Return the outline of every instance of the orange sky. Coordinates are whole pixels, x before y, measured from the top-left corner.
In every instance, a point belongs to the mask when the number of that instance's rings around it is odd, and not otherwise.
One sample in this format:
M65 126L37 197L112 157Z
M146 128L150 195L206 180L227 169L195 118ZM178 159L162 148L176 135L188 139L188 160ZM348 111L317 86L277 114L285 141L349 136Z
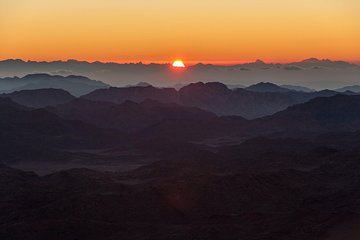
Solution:
M354 0L183 0L179 1L159 0L134 0L128 1L106 0L0 0L0 59L19 58L26 60L64 60L68 59L128 62L133 61L156 62L167 62L178 58L193 62L241 62L261 59L271 62L282 62L305 59L310 57L340 59L355 62L360 62L360 0Z

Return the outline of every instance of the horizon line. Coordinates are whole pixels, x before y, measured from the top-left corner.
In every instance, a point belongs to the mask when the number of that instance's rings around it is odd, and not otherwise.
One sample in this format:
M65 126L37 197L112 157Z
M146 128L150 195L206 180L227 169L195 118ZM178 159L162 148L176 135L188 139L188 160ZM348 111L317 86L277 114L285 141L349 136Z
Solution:
M204 65L225 66L231 66L249 64L260 62L266 64L284 64L299 63L304 62L308 60L319 61L344 62L357 65L360 65L360 60L354 61L350 61L337 59L323 58L310 57L308 58L290 61L265 61L261 59L251 60L190 60L182 60L188 66ZM64 63L73 61L78 62L85 62L91 64L95 63L110 64L129 65L134 64L153 65L151 64L158 65L172 65L173 60L171 61L167 60L145 61L140 60L136 61L117 61L109 60L111 61L91 60L84 60L76 59L68 58L70 59L47 60L36 60L16 58L9 58L5 59L0 59L0 62L11 61L20 61L29 63L33 62L34 63L47 63L62 62Z

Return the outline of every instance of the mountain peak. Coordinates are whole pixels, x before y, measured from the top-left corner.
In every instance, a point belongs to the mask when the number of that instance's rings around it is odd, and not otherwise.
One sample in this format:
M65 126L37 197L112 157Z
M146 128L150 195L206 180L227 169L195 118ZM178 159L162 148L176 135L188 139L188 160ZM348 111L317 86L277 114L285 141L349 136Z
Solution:
M260 59L258 59L254 62L257 64L267 64L265 62Z
M126 86L127 87L154 87L152 85L146 82L139 82L139 83L132 85L131 84Z
M40 78L51 77L51 75L46 73L37 73L33 74L29 74L24 77L25 78Z
M306 63L313 63L320 62L322 61L316 58L309 58L304 60L301 62Z

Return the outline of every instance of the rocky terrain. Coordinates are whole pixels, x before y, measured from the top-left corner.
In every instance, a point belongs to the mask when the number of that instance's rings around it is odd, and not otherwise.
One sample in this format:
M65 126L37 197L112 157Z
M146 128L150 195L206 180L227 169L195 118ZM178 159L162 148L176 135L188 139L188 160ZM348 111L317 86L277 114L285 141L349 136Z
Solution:
M263 92L240 89L231 90L221 83L198 83L182 87L179 91L148 86L102 89L79 98L74 97L62 90L49 89L14 92L0 97L0 226L0 239L60 239L95 239L251 239L262 240L279 239L318 240L359 239L360 181L360 97L355 94L334 94L330 91L305 93L291 90L284 92ZM272 97L277 96L280 103L292 104L271 115L249 120L239 116L224 116L215 109L229 110L240 109L242 105L230 105L237 101L247 108L246 99L239 96L247 96L260 112L262 108L274 111Z

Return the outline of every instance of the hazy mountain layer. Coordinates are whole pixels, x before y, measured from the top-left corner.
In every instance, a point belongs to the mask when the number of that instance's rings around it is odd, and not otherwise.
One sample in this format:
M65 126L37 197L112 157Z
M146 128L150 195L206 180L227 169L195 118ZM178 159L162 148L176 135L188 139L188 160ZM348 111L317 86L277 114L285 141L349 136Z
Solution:
M139 103L147 99L151 99L165 103L177 103L185 106L196 107L215 113L222 116L231 115L236 115L251 119L273 114L283 110L292 105L305 102L317 97L328 97L338 95L338 92L327 90L316 92L298 92L283 88L273 84L263 83L259 85L255 85L248 90L239 88L231 90L226 85L217 82L205 83L200 82L187 85L181 88L177 91L172 88L156 88L151 86L143 87L114 88L97 90L81 97L93 101L103 101L117 103L122 103L128 100ZM259 87L262 90L255 90Z
M325 88L336 89L348 85L353 85L358 84L360 73L360 67L346 62L314 59L309 59L299 62L284 64L275 64L265 63L260 60L252 63L242 64L231 66L223 66L199 64L187 67L184 71L176 71L170 65L164 64L128 64L106 63L95 62L91 63L72 60L67 61L41 62L14 60L0 61L0 77L17 76L23 76L34 73L34 71L67 76L68 75L80 75L85 76L91 79L97 79L113 86L120 86L133 85L139 82L147 82L155 86L173 86L176 84L186 84L199 81L208 82L214 82L219 81L229 84L238 84L247 86L261 82L272 82L281 85L285 84L292 85L299 85L320 90Z
M18 91L6 94L0 94L0 97L5 98L9 98L15 102L22 105L29 107L37 108L41 108L49 106L55 106L59 104L63 104L72 100L76 98L71 94L61 89L36 89L34 90L26 90Z
M80 96L86 94L95 90L108 87L109 86L99 81L89 80L91 79L81 76L77 76L71 75L64 77L59 75L37 74L31 74L20 78L16 77L7 77L0 79L0 92L7 93L14 92L12 91L31 90L42 89L47 88L62 89L70 93L75 96Z

